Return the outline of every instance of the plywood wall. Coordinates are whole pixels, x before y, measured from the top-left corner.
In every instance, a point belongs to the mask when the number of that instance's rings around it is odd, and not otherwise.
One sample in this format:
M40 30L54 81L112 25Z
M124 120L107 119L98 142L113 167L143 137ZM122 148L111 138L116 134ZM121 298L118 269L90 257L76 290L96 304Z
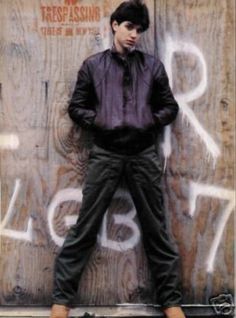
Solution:
M122 1L90 0L0 0L1 25L0 34L0 179L1 183L0 264L0 303L6 305L49 304L52 285L52 275L54 258L70 224L74 223L78 214L82 196L81 192L91 140L89 135L72 125L66 112L67 102L72 93L79 67L87 56L109 47L112 41L109 25L109 14ZM233 212L235 207L234 194L234 110L235 106L234 83L234 39L235 35L234 0L221 1L213 0L205 1L147 0L152 24L142 40L141 47L147 52L160 56L165 65L181 109L178 119L164 134L161 144L166 165L164 177L164 187L168 224L178 245L181 256L184 293L184 302L190 304L199 303L208 304L211 297L224 293L233 294L233 247L234 239ZM78 302L85 304L149 303L154 301L152 281L144 252L138 223L129 194L120 187L114 198L100 232L97 245L82 278L78 293ZM56 7L62 10L74 10L75 6L84 7L84 14L79 22L72 22L58 15L47 15ZM122 224L116 224L114 216L122 213ZM93 17L86 15L87 10L94 12Z

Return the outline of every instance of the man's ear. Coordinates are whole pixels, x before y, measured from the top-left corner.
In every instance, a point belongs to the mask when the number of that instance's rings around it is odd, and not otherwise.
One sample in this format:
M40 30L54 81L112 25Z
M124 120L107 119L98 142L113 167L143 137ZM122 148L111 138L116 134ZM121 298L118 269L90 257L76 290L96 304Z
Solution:
M115 19L112 23L112 26L113 32L116 32L118 27L119 26L117 21Z

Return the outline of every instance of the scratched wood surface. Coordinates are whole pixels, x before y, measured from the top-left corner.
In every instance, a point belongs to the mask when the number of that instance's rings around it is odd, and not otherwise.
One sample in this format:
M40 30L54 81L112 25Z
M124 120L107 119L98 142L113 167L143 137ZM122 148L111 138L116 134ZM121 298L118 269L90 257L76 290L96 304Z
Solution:
M235 63L234 44L235 22L231 13L235 11L235 5L233 1L202 0L196 1L186 1L169 0L156 2L156 39L158 50L166 65L170 64L168 57L171 50L175 51L172 56L171 67L173 78L173 90L180 103L181 111L178 119L173 126L172 143L172 153L167 168L165 183L167 194L166 198L173 234L177 241L182 258L183 280L186 302L208 302L211 297L225 292L234 294L233 252L234 230L233 222L234 192L234 133L235 101L234 88L235 82L232 67ZM215 239L219 239L219 244L214 258L211 253L213 246L217 247ZM195 213L190 217L191 208ZM206 67L206 74L204 70L204 63ZM232 206L228 206L231 200ZM222 235L219 233L223 229Z
M91 138L72 124L66 112L67 102L72 93L78 69L86 57L108 47L112 41L108 22L110 13L121 1L101 1L86 0L78 1L78 5L99 7L101 14L100 21L90 25L99 29L99 34L76 35L76 25L42 21L42 6L69 6L67 1L60 0L0 0L1 25L0 34L0 134L15 136L9 147L0 147L1 211L0 303L6 305L49 305L52 286L53 260L68 228L66 222L73 223L80 208L81 188L83 184ZM169 225L181 253L185 303L208 303L210 297L226 292L233 294L233 246L234 236L232 216L228 219L221 237L218 225L225 222L227 205L232 197L233 180L234 82L233 74L234 22L233 14L234 10L233 0L225 1L206 1L148 0L152 25L140 44L143 49L152 54L160 55L166 66L169 74L173 73L173 88L181 103L182 111L173 127L171 140L172 150L164 177L165 198ZM137 240L132 249L127 249L127 241L135 242L137 235L132 228L115 224L113 214L120 214L124 216L132 210L132 203L121 186L110 207L106 222L107 232L102 227L99 240L81 279L77 302L84 304L111 305L118 303L150 303L154 301L154 288L141 241ZM215 236L221 241L214 261L214 269L208 274L206 262ZM168 55L175 46L183 48L174 53L172 61L168 60ZM44 32L55 32L56 27L61 27L61 35L49 35ZM196 202L196 212L191 218L188 211ZM195 116L185 114L189 106ZM194 188L200 193L194 202ZM204 62L207 68L207 78L204 77ZM189 98L186 93L195 89ZM213 139L206 143L208 135ZM16 142L14 138L19 139L19 147ZM204 129L200 129L197 120ZM90 27L88 22L84 28ZM135 216L134 222L139 224ZM232 209L229 205L229 215Z

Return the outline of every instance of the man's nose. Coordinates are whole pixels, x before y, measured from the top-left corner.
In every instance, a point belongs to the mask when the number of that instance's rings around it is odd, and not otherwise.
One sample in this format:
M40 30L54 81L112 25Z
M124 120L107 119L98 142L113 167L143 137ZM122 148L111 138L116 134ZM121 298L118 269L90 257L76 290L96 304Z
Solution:
M131 32L131 36L134 38L136 38L138 33L137 32L136 28L135 30L134 28Z

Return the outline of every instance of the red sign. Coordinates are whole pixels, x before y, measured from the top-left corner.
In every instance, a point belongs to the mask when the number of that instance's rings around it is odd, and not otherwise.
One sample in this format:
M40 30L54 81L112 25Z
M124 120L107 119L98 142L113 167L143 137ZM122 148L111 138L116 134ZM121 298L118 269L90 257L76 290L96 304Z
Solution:
M87 5L83 4L80 5L78 0L64 0L64 5L43 5L40 7L42 23L45 23L45 26L41 26L41 34L47 36L69 36L95 33L99 33L99 26L96 24L99 23L101 19L101 10L100 6L96 5ZM87 23L87 25L83 24Z

